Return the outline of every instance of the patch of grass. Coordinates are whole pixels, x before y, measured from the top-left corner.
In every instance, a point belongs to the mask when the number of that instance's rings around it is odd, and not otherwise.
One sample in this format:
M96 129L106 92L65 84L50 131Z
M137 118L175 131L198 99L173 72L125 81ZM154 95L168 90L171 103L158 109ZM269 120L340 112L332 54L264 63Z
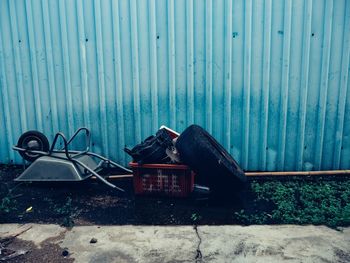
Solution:
M16 202L13 197L12 193L12 189L8 189L6 185L2 185L0 188L0 215L7 214L11 212L16 210Z
M1 199L0 206L0 214L8 213L10 212L12 207L11 204L11 199L9 197L5 197Z
M350 180L332 181L321 180L317 181L296 180L294 181L264 181L266 182L253 181L251 185L251 189L255 198L253 208L248 211L244 210L234 213L234 219L244 224L313 224L318 225L323 224L333 227L350 225Z
M202 219L201 215L200 215L197 213L192 213L191 218L191 220L195 223L196 223Z
M66 200L66 201L62 206L60 205L54 205L53 208L54 213L59 217L63 217L63 221L62 221L61 225L65 227L73 227L74 225L74 218L76 210L72 205L72 201L71 197L67 197ZM48 200L49 202L52 200Z
M54 212L59 216L63 216L71 214L72 210L72 199L69 197L66 198L66 203L61 206L57 205L54 206Z

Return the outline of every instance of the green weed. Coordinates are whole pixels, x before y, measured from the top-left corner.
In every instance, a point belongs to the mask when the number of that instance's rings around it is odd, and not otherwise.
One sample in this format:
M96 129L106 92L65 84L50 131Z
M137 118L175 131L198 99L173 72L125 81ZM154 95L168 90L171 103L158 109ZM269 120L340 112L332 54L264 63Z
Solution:
M254 181L250 186L255 197L254 208L249 211L242 210L233 214L234 219L244 224L265 224L269 223L276 224L313 224L317 225L324 224L332 227L350 225L350 181L309 181L298 180L285 182L277 181L270 181L262 182Z
M191 216L191 220L195 223L196 223L202 219L202 218L199 214L195 213L194 212Z
M6 185L1 187L0 188L0 215L9 213L12 211L16 210L16 201L15 201L12 193L12 189L8 189Z
M69 197L68 196L65 203L63 206L55 205L54 204L53 210L55 214L59 217L63 217L63 220L61 225L67 227L73 227L74 225L74 218L76 211L76 210L72 205L72 199Z

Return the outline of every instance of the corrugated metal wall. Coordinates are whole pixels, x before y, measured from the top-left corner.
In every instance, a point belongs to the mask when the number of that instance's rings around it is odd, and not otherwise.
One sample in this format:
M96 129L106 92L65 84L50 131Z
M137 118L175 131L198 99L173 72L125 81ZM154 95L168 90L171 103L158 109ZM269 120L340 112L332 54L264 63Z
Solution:
M51 139L57 130L70 134L79 126L89 126L93 133L94 150L123 163L128 161L122 150L125 144L131 146L153 133L162 123L180 131L193 122L204 126L227 148L246 170L287 170L350 169L350 96L349 92L350 16L350 1L267 0L263 1L225 0L168 0L92 1L0 0L0 162L21 161L10 147L24 130L35 129L42 131Z

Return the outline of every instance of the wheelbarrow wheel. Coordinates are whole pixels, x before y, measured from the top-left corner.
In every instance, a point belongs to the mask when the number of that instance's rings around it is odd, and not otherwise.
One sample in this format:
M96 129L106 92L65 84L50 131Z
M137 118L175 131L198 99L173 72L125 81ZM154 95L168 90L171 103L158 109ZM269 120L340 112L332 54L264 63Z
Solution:
M22 157L26 160L32 162L36 160L40 155L40 154L33 153L29 150L47 152L48 152L50 147L49 142L46 136L42 133L38 131L33 130L25 132L21 135L18 141L17 146L24 149L25 149L30 151L22 151L19 152Z

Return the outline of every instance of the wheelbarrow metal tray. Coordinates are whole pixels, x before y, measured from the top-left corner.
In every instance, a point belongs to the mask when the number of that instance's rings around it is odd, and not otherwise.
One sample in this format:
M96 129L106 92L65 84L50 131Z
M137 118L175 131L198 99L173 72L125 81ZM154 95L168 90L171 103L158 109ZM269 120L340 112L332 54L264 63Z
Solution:
M78 164L75 163L65 158L65 153L55 153L50 156L44 156L40 157L31 164L15 181L81 181L88 178L93 175ZM71 158L84 164L90 168L95 171L99 169L97 163L91 156L87 155L80 155Z

